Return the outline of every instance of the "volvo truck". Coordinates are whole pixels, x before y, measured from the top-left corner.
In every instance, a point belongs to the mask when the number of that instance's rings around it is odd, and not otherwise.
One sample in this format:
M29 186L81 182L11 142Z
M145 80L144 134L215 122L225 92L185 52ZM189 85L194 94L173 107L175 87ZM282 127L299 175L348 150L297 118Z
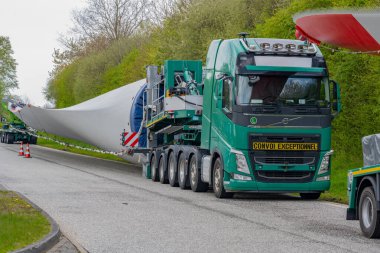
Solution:
M140 100L141 111L136 109L130 126L139 126L142 121L142 128L135 127L135 135L139 135L139 148L145 146L148 158L144 166L145 177L185 189L190 188L196 192L213 190L217 198L231 197L235 192L299 193L303 199L316 199L330 187L331 158L331 122L340 110L339 84L330 80L325 60L317 46L306 41L259 38L247 38L247 34L242 33L238 39L215 40L210 44L205 65L200 61L180 60L167 60L162 68L150 65L147 69L147 83ZM123 133L122 143L138 144L131 134Z

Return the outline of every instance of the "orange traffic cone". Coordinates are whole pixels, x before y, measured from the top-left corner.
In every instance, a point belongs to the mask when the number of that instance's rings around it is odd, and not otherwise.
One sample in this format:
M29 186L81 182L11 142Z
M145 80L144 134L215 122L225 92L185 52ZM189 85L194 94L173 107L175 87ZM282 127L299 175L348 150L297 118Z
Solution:
M20 144L19 156L24 156L23 143L22 141Z
M27 143L25 154L24 158L31 158L30 152L29 143Z

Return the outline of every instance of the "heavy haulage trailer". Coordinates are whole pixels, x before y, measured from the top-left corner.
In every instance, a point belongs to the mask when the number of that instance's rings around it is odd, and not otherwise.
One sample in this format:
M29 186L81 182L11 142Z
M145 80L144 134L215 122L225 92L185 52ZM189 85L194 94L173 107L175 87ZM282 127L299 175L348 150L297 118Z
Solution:
M2 102L3 111L8 112L8 119L2 116L1 119L2 126L0 130L0 143L12 144L16 142L20 142L32 144L37 144L37 137L31 135L27 133L27 128L24 122L23 122L17 117L14 114L9 108L11 106L17 106L13 103L6 100Z
M364 235L369 238L380 238L380 147L380 137L379 133L374 135L367 136L362 138L363 153L364 167L350 170L348 174L348 188L349 206L347 210L347 220L360 220L360 226Z
M138 150L146 146L147 159L143 166L145 177L185 189L190 188L197 193L212 189L218 198L230 197L236 192L294 192L306 199L317 199L323 191L328 190L330 186L331 154L331 122L340 110L339 84L329 79L326 63L318 47L308 42L293 40L246 38L246 34L242 33L240 39L215 40L210 44L205 67L201 61L168 60L160 70L157 66L147 66L147 83L134 98L130 125L131 131L139 132ZM125 133L122 142L127 143L136 142L131 135Z

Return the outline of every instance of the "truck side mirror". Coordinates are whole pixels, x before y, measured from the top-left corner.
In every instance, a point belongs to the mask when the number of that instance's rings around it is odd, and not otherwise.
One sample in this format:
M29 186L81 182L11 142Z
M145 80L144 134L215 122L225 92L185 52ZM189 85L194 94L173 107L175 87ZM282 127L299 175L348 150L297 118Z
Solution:
M340 88L339 84L336 81L332 80L331 81L333 90L332 99L332 103L333 115L334 117L338 115L341 111L341 103Z

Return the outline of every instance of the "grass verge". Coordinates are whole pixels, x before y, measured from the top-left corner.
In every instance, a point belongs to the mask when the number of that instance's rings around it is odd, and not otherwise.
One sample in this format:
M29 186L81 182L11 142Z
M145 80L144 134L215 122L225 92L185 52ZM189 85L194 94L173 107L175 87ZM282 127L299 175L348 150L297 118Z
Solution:
M51 229L48 219L30 205L16 194L8 191L0 191L0 253L3 253L19 249L38 241L48 234Z
M86 155L94 157L99 158L127 163L129 163L127 161L115 155L110 154L106 154L75 148L67 146L61 145L53 141L48 140L40 138L39 137L37 144L41 146L69 152L79 154ZM49 137L56 140L85 148L98 149L98 148L88 144L79 141L61 137L49 134L43 134L43 136Z
M348 157L344 155L334 155L332 161L331 184L330 190L321 195L321 199L335 202L347 204L348 203L347 190L347 175L349 170L356 168L362 167L362 157Z

